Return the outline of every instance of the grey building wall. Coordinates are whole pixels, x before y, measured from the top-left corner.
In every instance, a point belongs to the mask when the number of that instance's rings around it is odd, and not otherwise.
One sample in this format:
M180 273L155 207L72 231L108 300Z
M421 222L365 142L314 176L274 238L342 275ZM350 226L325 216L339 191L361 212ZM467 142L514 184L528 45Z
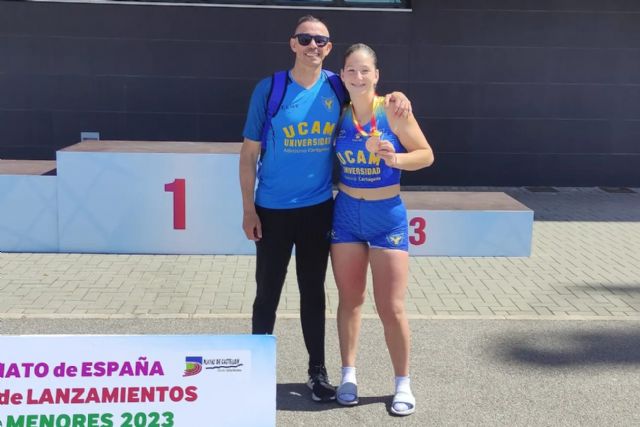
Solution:
M463 185L601 185L640 186L640 2L633 0L416 0L411 13L314 10L310 12L327 20L334 40L334 50L325 65L337 71L343 51L353 42L367 42L378 52L381 71L380 91L403 90L412 100L416 115L436 152L436 163L431 169L403 175L404 184ZM80 131L100 131L102 139L240 141L247 101L257 80L275 70L289 67L293 63L287 40L298 17L309 11L253 8L179 7L107 4L40 3L0 0L0 158L53 159L55 150L78 141Z

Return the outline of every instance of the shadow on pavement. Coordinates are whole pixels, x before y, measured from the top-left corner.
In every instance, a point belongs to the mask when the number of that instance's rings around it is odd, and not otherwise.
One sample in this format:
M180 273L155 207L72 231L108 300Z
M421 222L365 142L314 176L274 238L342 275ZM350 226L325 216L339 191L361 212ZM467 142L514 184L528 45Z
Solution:
M588 283L590 284L565 286L566 289L573 292L577 291L581 292L590 293L598 292L599 295L621 295L637 296L640 292L640 283L615 283L611 284L607 283L600 283L596 284Z
M564 332L551 335L549 333L528 335L526 339L508 339L501 344L498 351L505 361L551 367L599 365L617 365L640 364L640 331L635 332L605 331L595 332Z
M535 221L622 221L636 222L640 221L640 194L635 192L629 193L612 194L596 188L566 188L554 193L533 193L520 188L513 188L505 192L535 212Z
M349 407L345 407L340 405L335 402L327 402L325 403L313 401L310 396L310 391L305 384L299 383L286 383L282 384L278 383L276 393L276 406L277 410L288 411L296 411L317 412L336 409L345 410L352 409ZM393 396L360 396L358 408L366 405L383 403L388 407Z

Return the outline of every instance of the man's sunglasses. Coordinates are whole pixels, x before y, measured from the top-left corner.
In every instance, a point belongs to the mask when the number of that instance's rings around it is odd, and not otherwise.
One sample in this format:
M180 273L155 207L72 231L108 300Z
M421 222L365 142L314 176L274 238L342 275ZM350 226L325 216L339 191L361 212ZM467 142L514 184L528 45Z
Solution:
M313 35L306 33L300 33L292 36L292 38L296 38L299 44L303 46L308 46L313 39L318 47L325 47L330 40L330 37L321 35Z

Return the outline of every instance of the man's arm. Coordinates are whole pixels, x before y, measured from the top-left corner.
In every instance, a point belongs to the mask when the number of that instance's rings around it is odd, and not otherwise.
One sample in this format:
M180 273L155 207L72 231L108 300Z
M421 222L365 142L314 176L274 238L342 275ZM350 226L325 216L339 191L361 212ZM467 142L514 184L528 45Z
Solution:
M261 223L255 209L256 166L261 152L262 143L260 141L266 117L268 94L270 90L271 78L265 78L258 83L254 89L250 101L243 134L244 139L240 155L239 176L242 195L243 211L243 230L248 240L257 241L262 238Z
M245 138L244 139L240 154L239 176L242 195L243 213L243 229L247 238L253 241L259 241L262 237L261 223L255 209L255 199L256 165L261 152L261 143Z

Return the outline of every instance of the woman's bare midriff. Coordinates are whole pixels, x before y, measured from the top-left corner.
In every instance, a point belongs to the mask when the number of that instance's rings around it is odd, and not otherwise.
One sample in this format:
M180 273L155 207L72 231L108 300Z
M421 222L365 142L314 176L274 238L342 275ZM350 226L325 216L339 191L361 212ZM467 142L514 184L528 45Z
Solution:
M339 183L338 187L341 192L343 192L353 198L365 200L382 200L392 198L400 194L400 185L398 184L385 187L375 188L358 188L350 187L342 183Z

